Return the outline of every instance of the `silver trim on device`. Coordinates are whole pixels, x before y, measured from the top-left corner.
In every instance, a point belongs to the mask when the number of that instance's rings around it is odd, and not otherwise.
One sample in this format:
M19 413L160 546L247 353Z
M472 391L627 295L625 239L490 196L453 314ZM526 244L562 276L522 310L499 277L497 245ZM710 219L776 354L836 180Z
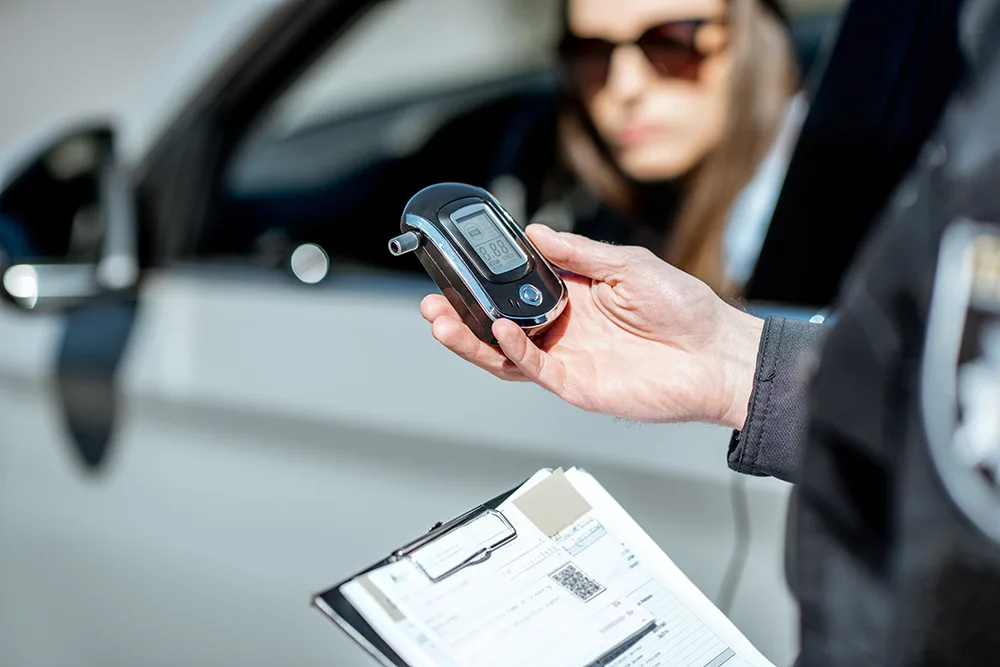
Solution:
M528 334L537 329L545 327L560 316L568 303L568 295L565 283L557 269L549 263L541 253L536 253L539 259L552 273L556 277L561 289L561 295L554 307L542 315L531 318L524 318L512 317L508 318L522 326ZM483 189L483 192L494 206L500 213L512 233L526 244L531 244L522 229L493 195Z
M518 324L529 336L536 330L543 328L547 326L561 315L568 301L568 297L564 292L554 308L541 315L534 317L510 317L506 318Z
M558 272L539 253L537 257L556 277L561 289L561 295L553 308L540 315L528 317L505 317L471 271L467 263L463 260L450 241L434 224L422 217L414 214L407 214L404 219L405 224L423 234L424 238L435 245L468 289L482 309L492 321L504 318L515 322L530 336L534 331L546 327L561 315L568 302L566 286ZM509 232L526 244L531 244L518 226L491 195L491 200L507 224Z
M501 313L491 298L485 291L473 275L465 262L459 255L449 240L438 230L436 226L424 218L413 214L406 214L404 223L418 230L439 249L446 260L472 294L482 308L493 321L501 318Z

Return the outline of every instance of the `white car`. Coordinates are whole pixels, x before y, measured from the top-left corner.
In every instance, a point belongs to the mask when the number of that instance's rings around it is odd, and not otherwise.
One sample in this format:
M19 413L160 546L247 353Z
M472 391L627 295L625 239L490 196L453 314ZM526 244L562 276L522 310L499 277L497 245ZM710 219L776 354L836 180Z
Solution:
M738 478L725 466L729 430L705 425L632 426L572 408L536 387L506 384L458 360L434 342L417 304L434 286L409 260L391 258L385 244L398 231L399 197L438 179L464 180L503 190L526 126L552 100L550 45L555 33L555 3L509 0L245 2L218 33L203 30L185 43L175 76L160 87L161 95L108 126L96 122L54 131L17 155L7 156L0 220L6 305L0 312L0 665L15 667L231 665L368 665L370 659L310 605L310 595L384 556L399 543L523 481L541 467L578 466L588 469L774 663L789 665L796 653L796 616L783 576L783 533L788 485L771 479ZM810 55L832 13L801 16L802 52ZM517 190L503 192L514 207Z

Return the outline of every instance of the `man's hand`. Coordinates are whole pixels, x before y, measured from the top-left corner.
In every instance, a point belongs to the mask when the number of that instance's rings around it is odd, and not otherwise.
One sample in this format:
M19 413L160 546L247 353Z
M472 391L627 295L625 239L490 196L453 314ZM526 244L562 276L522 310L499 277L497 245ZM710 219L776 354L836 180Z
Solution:
M562 316L534 342L513 322L501 319L492 326L501 351L482 342L464 325L450 303L441 295L428 295L421 304L421 313L431 323L434 337L458 355L501 378L514 381L533 381L581 409L644 422L706 421L741 429L745 420L763 321L724 303L706 284L662 261L645 249L609 245L532 224L526 230L532 242L550 262L574 274L565 278L570 301Z

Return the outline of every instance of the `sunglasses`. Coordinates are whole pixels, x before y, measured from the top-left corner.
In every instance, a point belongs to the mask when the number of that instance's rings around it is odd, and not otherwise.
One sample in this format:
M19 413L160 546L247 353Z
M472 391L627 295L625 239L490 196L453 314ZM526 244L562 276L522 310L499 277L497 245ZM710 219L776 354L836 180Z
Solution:
M697 80L701 63L712 54L700 50L695 41L700 30L706 25L724 25L725 21L721 19L693 19L667 22L649 28L636 41L612 42L599 38L582 38L568 33L559 46L560 56L574 84L583 89L595 90L604 87L610 74L612 57L619 46L637 45L660 76L688 80Z

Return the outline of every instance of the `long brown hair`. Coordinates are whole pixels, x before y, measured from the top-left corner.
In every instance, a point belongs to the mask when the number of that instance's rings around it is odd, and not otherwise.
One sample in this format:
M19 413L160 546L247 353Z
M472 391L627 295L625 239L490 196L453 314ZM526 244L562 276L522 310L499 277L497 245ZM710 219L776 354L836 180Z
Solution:
M704 281L721 294L733 294L739 287L728 284L722 249L730 209L776 138L788 101L798 83L798 73L787 29L777 14L760 0L728 0L729 24L728 48L732 62L728 117L722 140L694 170L680 179L681 201L675 220L662 226L670 229L659 254L674 265ZM589 119L581 102L570 94L560 116L558 129L563 160L592 186L607 204L625 213L648 221L666 212L641 210L640 185L625 176L615 164ZM568 28L568 0L564 4L564 19Z

